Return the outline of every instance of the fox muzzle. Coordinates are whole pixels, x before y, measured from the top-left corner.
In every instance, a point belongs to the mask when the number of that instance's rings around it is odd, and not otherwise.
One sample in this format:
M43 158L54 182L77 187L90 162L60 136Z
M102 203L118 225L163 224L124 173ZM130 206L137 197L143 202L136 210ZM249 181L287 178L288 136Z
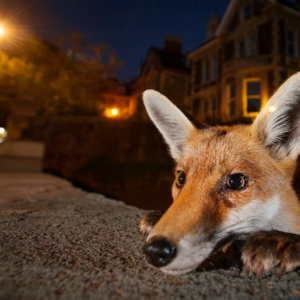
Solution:
M177 251L176 246L170 242L165 238L161 237L153 237L144 245L143 250L143 251L146 256L146 260L152 265L159 268L159 267L163 267L167 265L175 258Z

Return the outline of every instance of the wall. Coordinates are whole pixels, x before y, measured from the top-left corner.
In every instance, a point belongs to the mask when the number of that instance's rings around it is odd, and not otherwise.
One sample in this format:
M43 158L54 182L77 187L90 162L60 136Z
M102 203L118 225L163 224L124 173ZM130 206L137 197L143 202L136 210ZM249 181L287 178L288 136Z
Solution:
M168 154L166 145L164 144L160 135L151 123L144 122L114 121L101 121L91 118L71 118L67 119L55 119L50 123L46 137L45 145L44 170L64 177L86 188L127 202L140 207L152 209L159 209L167 207L171 203L170 190L173 179L173 163Z

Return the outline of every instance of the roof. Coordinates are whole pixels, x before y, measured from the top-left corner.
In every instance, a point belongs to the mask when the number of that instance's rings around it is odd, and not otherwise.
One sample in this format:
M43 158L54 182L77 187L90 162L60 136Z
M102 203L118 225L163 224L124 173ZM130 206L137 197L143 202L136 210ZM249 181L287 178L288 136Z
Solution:
M147 56L144 63L143 62L142 70L146 64L147 66L148 58L150 54L155 55L158 59L160 63L163 68L172 69L182 70L184 71L188 70L187 66L186 65L186 56L182 54L178 54L167 51L164 49L159 48L155 47L151 47L148 52Z
M210 44L211 43L216 40L216 37L212 37L214 38L209 39L202 43L198 46L188 52L187 55L189 55L193 53L194 51L198 50L198 49Z
M231 0L228 5L226 10L222 18L219 26L216 32L216 37L221 35L225 32L228 25L235 11L240 4L240 0ZM300 13L300 6L299 2L297 3L294 2L290 0L268 0L270 3L270 5L273 5L277 3L284 6L285 7L291 12L298 14ZM199 45L199 46L192 50L188 52L188 56L189 55L201 48L210 43L214 39L210 39Z
M297 3L286 0L278 0L279 3L294 9L298 11L300 11L300 7L298 3L297 5Z

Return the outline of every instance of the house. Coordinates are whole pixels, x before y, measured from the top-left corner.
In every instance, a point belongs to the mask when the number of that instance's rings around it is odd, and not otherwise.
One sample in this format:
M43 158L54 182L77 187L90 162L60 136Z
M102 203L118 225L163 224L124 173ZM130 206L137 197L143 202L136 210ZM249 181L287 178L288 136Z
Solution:
M208 23L208 34L206 42L187 54L192 68L190 89L186 100L190 105L191 112L200 120L213 123L234 122L253 119L276 90L288 77L299 70L300 64L300 1L293 2L278 0L231 0L221 21L214 15Z
M146 89L154 89L159 91L168 97L180 107L187 107L187 103L185 103L186 97L188 90L190 74L190 70L186 65L186 56L182 54L182 43L180 39L181 38L169 36L165 38L164 48L151 47L141 67L139 77L129 85L129 94L135 98L137 105L137 111L136 118L149 120L142 105L141 96Z

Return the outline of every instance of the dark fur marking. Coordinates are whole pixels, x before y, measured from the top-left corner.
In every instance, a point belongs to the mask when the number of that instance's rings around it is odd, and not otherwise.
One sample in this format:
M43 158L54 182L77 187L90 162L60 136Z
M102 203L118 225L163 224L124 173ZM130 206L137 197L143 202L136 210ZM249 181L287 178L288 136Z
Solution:
M220 130L217 131L217 136L219 137L227 135L228 131L224 129Z
M164 210L160 210L158 211L154 211L146 215L142 220L145 225L149 226L154 227L155 225L160 219L165 212Z
M299 124L300 106L299 102L300 98L300 94L298 92L296 96L299 100L294 102L285 113L284 115L279 115L277 119L275 119L275 127L281 126L279 125L282 124L286 124L287 128L287 130L272 143L265 146L270 149L278 145L283 146L288 146L289 142L298 134L300 129L299 128L300 122ZM266 131L261 138L264 140L267 135ZM298 127L294 126L296 125L298 121Z
M228 269L232 267L236 267L242 270L242 261L241 256L243 247L249 234L245 235L231 235L220 241L216 246L209 257L203 262L201 264L197 269L197 271L206 271L218 269Z
M247 273L253 272L257 274L258 277L274 268L278 267L278 274L298 268L300 265L300 236L295 234L281 232L273 230L268 232L258 232L249 237L243 248L243 253L245 265L245 269ZM269 267L265 271L262 267L262 264L265 260L269 260Z

